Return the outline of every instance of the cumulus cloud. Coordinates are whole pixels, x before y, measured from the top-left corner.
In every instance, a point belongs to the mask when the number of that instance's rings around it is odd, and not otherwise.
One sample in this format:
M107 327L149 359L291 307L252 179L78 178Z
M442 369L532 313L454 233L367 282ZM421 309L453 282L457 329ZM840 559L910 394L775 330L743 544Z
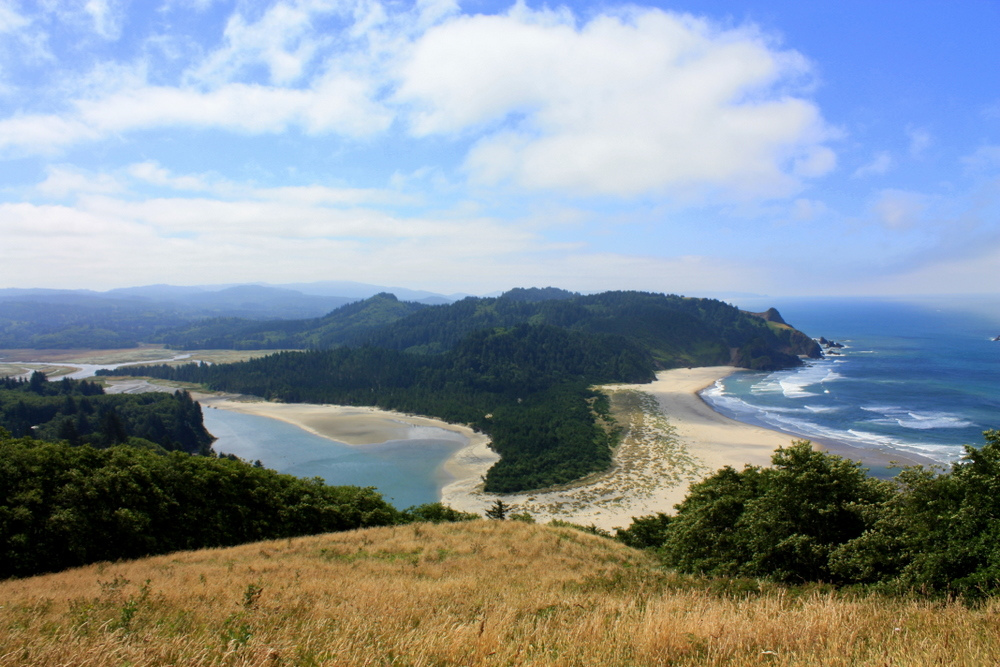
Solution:
M880 193L872 208L879 221L888 228L898 230L912 227L920 221L930 202L926 195L919 193L892 189L888 189Z
M893 167L893 160L890 154L886 151L882 151L877 153L871 161L855 170L852 175L853 178L861 178L885 174Z
M830 133L814 103L790 93L788 87L809 71L808 65L798 53L774 49L763 36L750 29L723 31L692 17L638 9L621 16L601 15L579 28L572 14L536 12L519 5L505 16L461 16L429 30L414 43L412 52L403 65L395 100L413 105L412 128L417 135L485 132L467 157L466 166L473 177L488 184L507 179L523 187L563 189L587 193L631 195L650 191L707 187L763 195L788 194L804 178L826 174L835 164L834 154L824 143Z
M18 152L56 151L65 146L138 130L181 127L270 135L299 130L310 134L364 137L388 133L400 120L416 139L436 135L473 144L464 161L466 172L475 182L623 197L646 193L730 193L746 197L784 196L797 190L804 180L824 175L835 166L835 155L827 145L832 134L816 105L801 91L811 77L809 64L797 52L779 48L753 27L724 29L690 16L637 8L598 15L583 24L571 11L533 10L519 4L502 15L460 15L451 0L418 3L409 9L374 2L347 4L318 0L275 2L253 20L238 11L227 22L218 46L190 65L177 83L118 81L70 100L64 112L23 113L0 120L0 149ZM83 6L97 21L118 15L110 0L90 0Z

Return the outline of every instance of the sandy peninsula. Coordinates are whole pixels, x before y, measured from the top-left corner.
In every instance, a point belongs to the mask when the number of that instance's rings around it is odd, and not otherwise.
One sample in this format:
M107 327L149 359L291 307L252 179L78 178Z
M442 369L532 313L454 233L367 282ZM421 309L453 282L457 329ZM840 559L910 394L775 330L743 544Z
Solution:
M610 385L603 388L611 397L626 434L616 451L614 465L611 470L562 488L540 493L493 495L455 485L445 489L443 501L458 509L481 512L498 498L540 521L559 519L607 529L628 526L632 517L661 512L672 513L674 505L684 499L691 484L727 465L740 469L745 465L768 465L773 451L792 442L794 436L738 422L714 412L697 393L739 369L731 367L707 367L659 372L654 383L637 385Z
M539 521L560 519L608 529L628 525L632 517L658 512L670 512L685 496L690 485L724 466L767 465L775 448L791 443L793 436L733 421L711 409L697 393L738 369L725 367L666 370L652 384L607 386L627 433L617 450L613 469L561 488L539 493L495 495L482 492L482 476L499 458L489 447L489 438L466 427L428 418L363 407L275 403L208 396L197 396L204 407L232 410L286 421L313 433L355 446L408 439L417 427L436 427L462 434L469 442L446 462L445 469L452 481L442 489L442 501L457 509L482 513L499 498L519 511L527 511Z

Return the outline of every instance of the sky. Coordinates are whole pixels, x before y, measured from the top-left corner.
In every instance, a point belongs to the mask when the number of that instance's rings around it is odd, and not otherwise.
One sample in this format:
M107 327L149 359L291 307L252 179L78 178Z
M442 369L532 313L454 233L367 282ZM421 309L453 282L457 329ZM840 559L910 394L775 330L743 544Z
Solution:
M683 294L742 293L782 296L1000 293L1000 0L803 2L799 0L556 3L431 0L0 0L0 287L109 288L153 284L191 285L346 280L451 293L485 294L518 286L555 286L584 292L631 289Z

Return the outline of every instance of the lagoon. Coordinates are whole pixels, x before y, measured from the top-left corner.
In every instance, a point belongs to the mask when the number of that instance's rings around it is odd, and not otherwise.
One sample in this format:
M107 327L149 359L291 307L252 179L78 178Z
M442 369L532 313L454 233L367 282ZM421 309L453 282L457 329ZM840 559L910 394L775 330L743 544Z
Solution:
M349 445L316 435L284 421L221 409L207 408L203 410L205 427L217 438L212 447L220 454L232 454L251 462L259 460L265 467L300 477L321 477L328 485L374 486L392 504L400 509L440 500L442 487L453 479L444 469L444 462L469 442L461 434L433 427L413 427L407 431L409 437L375 444Z

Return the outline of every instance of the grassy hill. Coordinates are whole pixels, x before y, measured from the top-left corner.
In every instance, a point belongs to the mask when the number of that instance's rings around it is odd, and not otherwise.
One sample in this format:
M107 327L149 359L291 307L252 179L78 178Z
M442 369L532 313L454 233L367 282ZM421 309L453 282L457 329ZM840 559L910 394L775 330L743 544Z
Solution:
M1000 651L999 605L991 601L976 609L952 603L836 594L822 589L789 589L748 581L702 580L663 572L649 555L613 541L568 528L508 522L479 521L459 524L412 524L173 554L131 562L105 563L45 576L0 582L0 665L763 665L992 665Z

